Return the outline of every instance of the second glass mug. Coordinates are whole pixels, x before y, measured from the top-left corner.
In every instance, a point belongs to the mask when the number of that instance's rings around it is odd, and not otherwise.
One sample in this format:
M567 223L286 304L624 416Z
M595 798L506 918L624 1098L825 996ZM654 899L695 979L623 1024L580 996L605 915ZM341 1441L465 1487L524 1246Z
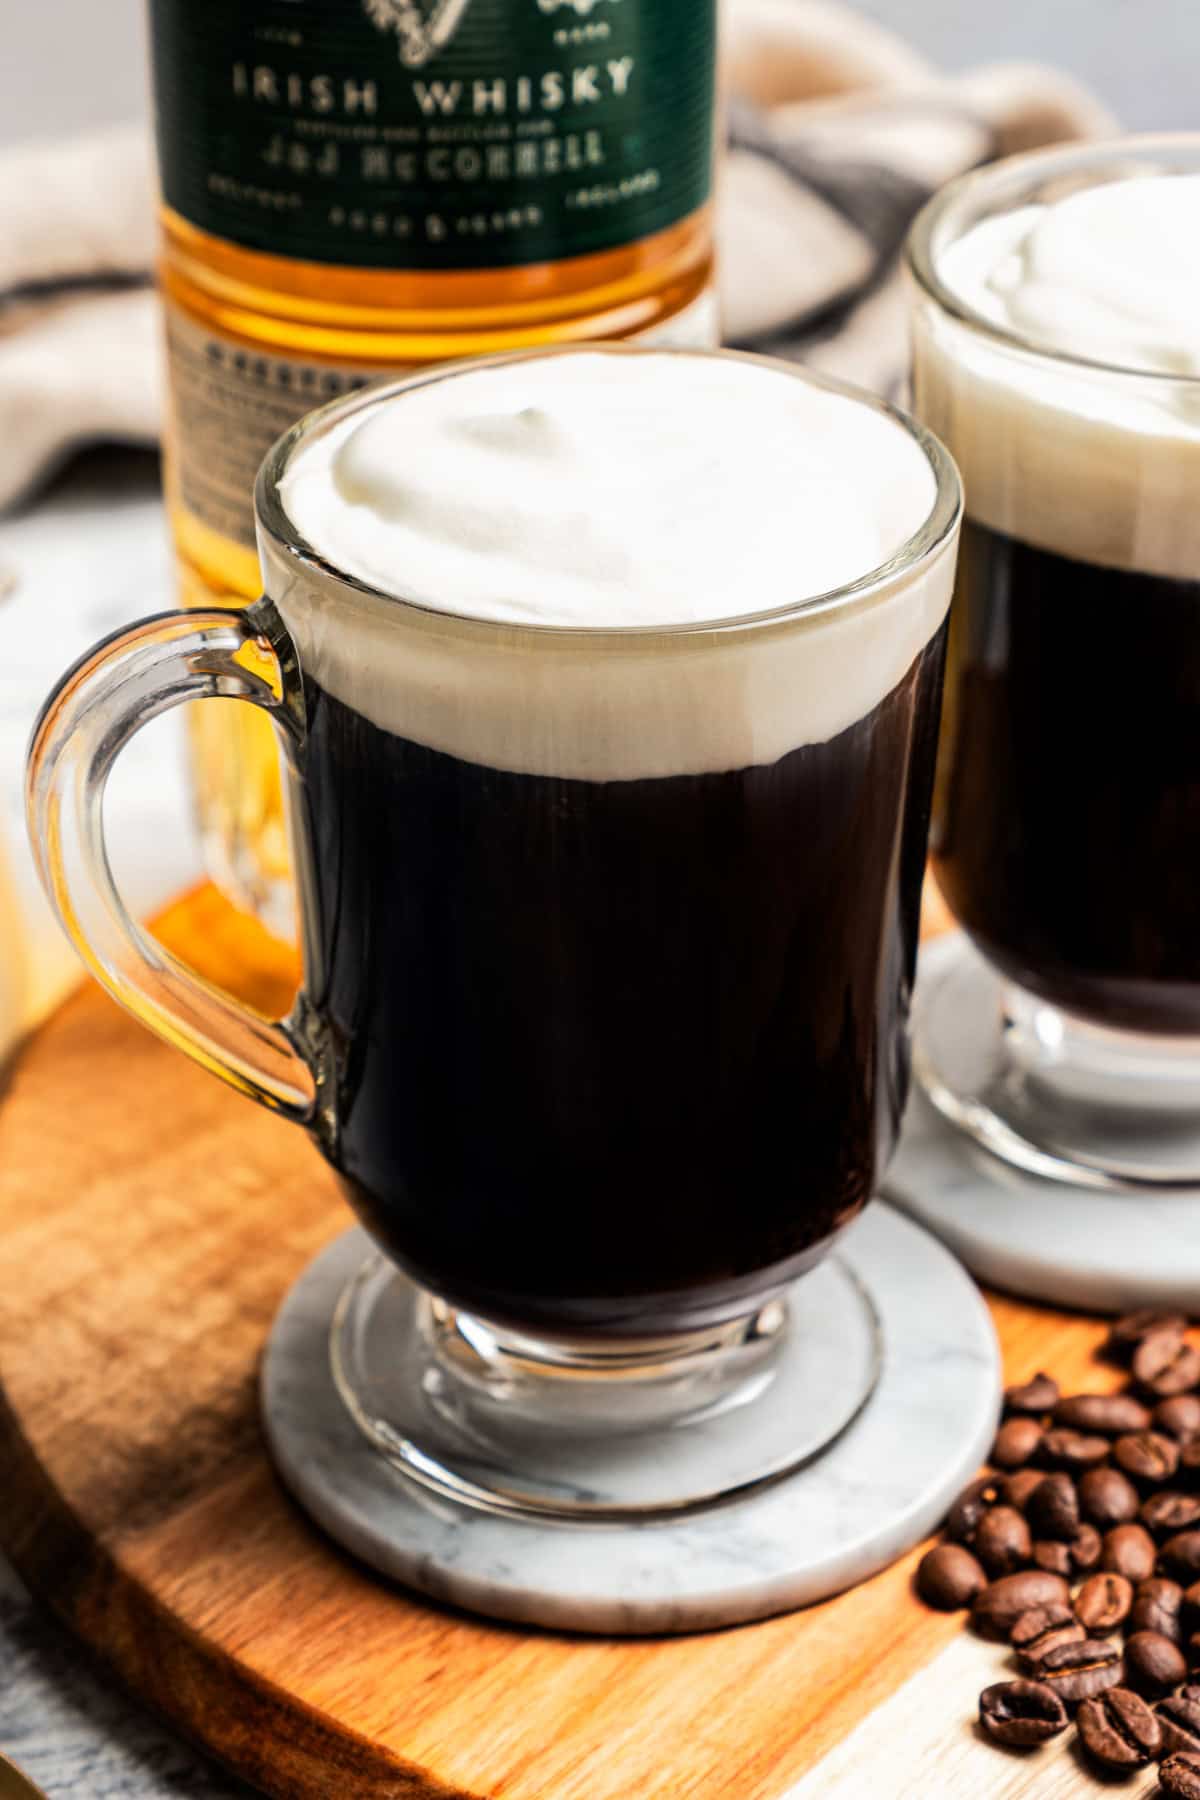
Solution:
M741 1491L814 1455L859 1412L878 1374L872 1308L828 1246L869 1199L894 1144L908 1081L907 1026L940 702L942 659L961 505L956 470L934 437L878 403L786 367L725 355L888 420L927 460L933 508L890 561L843 589L712 624L604 629L500 623L428 609L375 590L322 560L290 522L279 489L290 459L320 434L454 370L339 401L294 427L263 464L256 497L265 596L241 613L168 613L116 635L71 670L44 708L29 758L30 829L59 915L94 974L136 1016L228 1083L305 1127L380 1250L345 1293L332 1328L332 1361L342 1397L374 1445L435 1491L520 1515L653 1516ZM302 917L303 983L289 1018L272 1023L201 982L128 918L102 846L101 799L113 759L136 729L170 706L208 696L249 700L274 719L285 762ZM611 724L660 714L668 695L697 743L729 720L759 750L797 671L837 709L838 672L857 663L879 687L877 703L849 727L743 770L621 779L639 744ZM616 758L599 782L572 769L572 746ZM404 737L378 727L379 707L404 720ZM591 354L703 356L609 348ZM446 752L467 731L471 760ZM360 713L337 695L368 693Z
M1200 135L1186 134L1061 147L1010 159L961 177L928 203L910 237L915 411L946 442L964 474L966 510L950 641L941 752L931 840L932 865L950 907L975 948L930 980L918 1002L914 1057L921 1084L944 1117L1011 1166L1075 1185L1100 1189L1193 1187L1200 1182L1200 520L1195 489L1200 463L1200 377L1135 365L1076 342L1046 341L991 316L957 286L955 259L975 232L1008 231L1034 208L1121 182L1200 174ZM1134 281L1143 273L1135 244L1125 258Z

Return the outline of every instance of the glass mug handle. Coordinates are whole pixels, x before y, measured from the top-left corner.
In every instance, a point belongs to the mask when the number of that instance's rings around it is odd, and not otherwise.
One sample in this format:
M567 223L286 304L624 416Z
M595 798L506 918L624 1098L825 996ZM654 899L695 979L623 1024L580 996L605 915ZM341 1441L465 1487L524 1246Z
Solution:
M182 702L223 696L252 702L273 717L289 758L304 736L299 670L282 626L268 634L274 608L261 600L250 613L215 610L169 612L147 619L97 644L64 676L41 710L30 745L26 794L29 831L43 886L77 951L107 991L147 1026L242 1093L298 1123L312 1123L317 1099L316 1058L306 1053L296 1017L272 1022L206 982L147 934L128 913L114 881L104 836L103 801L109 774L120 751L147 722Z

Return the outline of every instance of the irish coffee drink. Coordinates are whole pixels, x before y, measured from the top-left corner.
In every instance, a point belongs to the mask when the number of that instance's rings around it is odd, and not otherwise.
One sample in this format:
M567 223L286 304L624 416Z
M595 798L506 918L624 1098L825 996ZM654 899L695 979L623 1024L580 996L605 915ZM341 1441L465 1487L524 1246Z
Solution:
M931 849L944 896L986 960L1006 982L1010 1042L1035 1049L1025 1074L1094 1110L1116 1095L1122 1108L1160 1110L1172 1091L1189 1107L1200 1094L1200 516L1195 500L1200 463L1200 152L1172 140L1027 158L961 183L929 208L914 237L915 398L920 415L944 436L963 470L966 504ZM1115 1177L1156 1178L1153 1148L1123 1163L1109 1131L1107 1159L1076 1146L1088 1182L1107 1166ZM993 1103L1022 1134L1011 1108L1022 1084L996 1076L992 1100L956 1109L985 1123ZM932 1049L934 1095L957 1080ZM1200 1174L1175 1162L1160 1171L1168 1180ZM1063 1118L1048 1129L1074 1143ZM1065 1152L1059 1172L1069 1176L1076 1152Z
M526 1517L652 1517L741 1492L814 1458L858 1417L882 1370L878 1314L858 1272L827 1251L870 1198L894 1145L909 1080L908 1023L961 498L955 466L932 436L880 403L751 356L592 348L463 365L341 402L295 427L264 463L256 497L265 597L243 613L169 614L99 648L50 703L31 756L31 794L47 882L100 977L157 1029L237 1086L307 1127L374 1243L333 1308L325 1368L362 1433L411 1477L449 1498ZM304 954L303 988L288 1020L263 1021L156 955L121 911L98 843L94 775L143 717L178 699L218 695L250 699L273 716L285 747Z
M869 573L919 530L933 505L933 478L921 447L890 417L746 363L579 356L460 375L352 419L298 457L282 486L297 531L333 562L431 608L458 605L469 671L448 694L415 664L422 633L447 655L436 613L384 644L387 602L367 598L343 611L333 647L315 593L300 582L276 601L308 671L303 769L313 851L312 963L322 969L339 1125L331 1153L359 1215L392 1258L453 1302L508 1322L554 1330L683 1331L732 1317L803 1272L867 1200L894 1141L909 1074L905 1038L942 671L945 588L920 582L896 606L827 614L753 646L738 626L706 632L707 619L759 611ZM608 643L587 628L627 628Z

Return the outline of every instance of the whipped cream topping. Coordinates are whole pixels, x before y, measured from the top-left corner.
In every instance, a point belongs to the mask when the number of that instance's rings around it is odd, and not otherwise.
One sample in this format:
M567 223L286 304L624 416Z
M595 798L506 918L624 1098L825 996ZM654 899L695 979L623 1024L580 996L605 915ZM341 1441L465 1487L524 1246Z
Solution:
M851 399L754 362L669 355L584 351L471 368L410 388L302 447L280 485L285 508L301 534L327 561L391 595L456 614L540 625L606 627L676 625L762 611L802 601L853 582L887 561L925 522L936 487L924 452L897 422Z
M1047 550L1107 566L1200 580L1200 512L1194 498L1200 478L1200 388L1181 378L1200 375L1200 176L1140 174L1072 192L1054 203L1029 205L982 220L938 255L939 277L976 317L1018 334L1032 347L1026 351L989 337L919 299L914 320L914 385L919 415L949 446L963 472L968 516Z
M803 744L825 742L863 718L899 684L946 618L952 585L955 536L856 599L763 624L706 630L703 622L788 607L874 572L928 521L938 490L928 455L901 425L861 402L754 359L592 350L463 370L378 397L302 442L280 484L285 509L302 536L333 568L364 579L376 592L363 592L261 537L266 588L292 635L310 680L381 729L488 767L580 779L612 780L731 770L773 762ZM531 626L650 627L608 635ZM666 638L652 627L691 628Z
M1087 188L1051 205L1032 205L980 223L947 252L941 270L944 281L983 315L1045 347L1150 373L1200 375L1200 175L1146 176Z

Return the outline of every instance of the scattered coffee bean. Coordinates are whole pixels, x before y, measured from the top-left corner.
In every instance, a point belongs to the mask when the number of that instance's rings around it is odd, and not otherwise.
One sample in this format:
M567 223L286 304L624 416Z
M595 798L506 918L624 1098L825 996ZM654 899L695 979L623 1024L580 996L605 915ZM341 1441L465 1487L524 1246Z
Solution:
M1057 1604L1032 1610L1017 1620L1009 1637L1023 1672L1035 1677L1038 1663L1047 1650L1062 1642L1080 1641L1087 1635L1069 1605Z
M1155 1572L1158 1553L1153 1538L1143 1525L1129 1523L1115 1527L1104 1536L1101 1560L1101 1568L1123 1576L1134 1583L1149 1579Z
M1088 1638L1081 1641L1063 1643L1047 1651L1040 1660L1038 1677L1069 1705L1091 1698L1121 1683L1123 1676L1123 1660L1120 1648L1109 1642Z
M1134 1601L1128 1623L1131 1632L1149 1631L1158 1633L1178 1644L1182 1636L1181 1618L1184 1589L1177 1583L1163 1578L1152 1578L1140 1583L1135 1590Z
M1070 1543L1046 1539L1036 1541L1033 1546L1033 1561L1035 1566L1070 1580L1091 1574L1102 1560L1102 1538L1094 1527L1084 1524Z
M1177 1441L1163 1434L1154 1432L1140 1432L1119 1437L1112 1448L1113 1458L1119 1468L1136 1482L1150 1485L1163 1483L1171 1479L1179 1466L1180 1450Z
M1051 1412L1058 1402L1060 1395L1059 1384L1044 1372L1040 1372L1025 1384L1007 1388L1004 1394L1004 1410L1007 1415L1041 1416Z
M1046 1477L1039 1469L1026 1468L1014 1472L1006 1476L1002 1485L1001 1503L1015 1507L1019 1511L1025 1512L1032 1494Z
M1200 1495L1161 1491L1152 1495L1143 1505L1139 1515L1142 1524L1156 1536L1171 1535L1200 1524Z
M1127 1638L1125 1645L1125 1679L1128 1685L1140 1693L1154 1699L1164 1697L1185 1681L1187 1676L1187 1664L1183 1652L1170 1637L1156 1632L1143 1630L1135 1632Z
M1200 1800L1200 1755L1186 1752L1174 1752L1159 1767L1160 1791L1171 1800Z
M1097 1528L1085 1522L1068 1546L1074 1570L1080 1575L1089 1574L1102 1564L1103 1540Z
M1082 1394L1062 1399L1054 1410L1054 1424L1085 1432L1114 1437L1151 1428L1151 1410L1131 1394Z
M1039 1538L1068 1541L1076 1536L1080 1524L1080 1507L1078 1491L1070 1476L1063 1472L1056 1472L1042 1477L1030 1495L1027 1504L1027 1516L1034 1535Z
M1097 1435L1081 1433L1065 1428L1055 1427L1043 1435L1039 1449L1039 1458L1048 1467L1075 1473L1100 1465L1109 1455L1109 1440Z
M1163 1312L1150 1307L1135 1311L1120 1318L1112 1325L1106 1345L1107 1351L1121 1361L1127 1362L1136 1348L1150 1332L1168 1327L1180 1335L1187 1329L1187 1320L1182 1314Z
M1189 1751L1200 1753L1200 1687L1191 1686L1159 1703L1155 1711L1162 1729L1164 1747L1168 1752Z
M1043 1434L1042 1425L1034 1418L1018 1416L1007 1420L999 1429L989 1459L994 1467L1006 1470L1021 1468L1030 1462L1039 1448Z
M964 1546L953 1544L942 1544L929 1551L922 1559L917 1572L918 1591L928 1604L940 1611L953 1611L968 1607L974 1598L988 1584L982 1565Z
M1125 1392L1065 1394L1045 1371L1005 1391L1003 1420L991 1450L992 1471L971 1483L956 1500L945 1525L947 1541L926 1553L917 1570L916 1589L929 1604L946 1611L970 1606L974 1628L994 1640L1009 1637L1023 1680L995 1683L979 1699L982 1727L999 1742L1027 1748L1061 1732L1076 1709L1082 1749L1100 1772L1119 1776L1165 1756L1162 1792L1200 1800L1200 1349L1182 1315L1145 1310L1115 1322L1106 1349L1132 1370ZM1175 1765L1174 1781L1197 1784L1169 1787L1164 1771Z
M1137 1516L1140 1502L1138 1493L1126 1475L1114 1467L1102 1467L1087 1472L1080 1479L1078 1489L1081 1510L1086 1518L1102 1529L1134 1520Z
M1033 1547L1030 1529L1023 1515L1010 1506L998 1505L985 1514L976 1530L972 1544L972 1550L992 1578L1009 1574L1028 1566L1033 1559Z
M1032 1560L1036 1567L1071 1580L1090 1574L1101 1560L1102 1540L1094 1527L1083 1525L1076 1536L1069 1544L1054 1540L1039 1540L1034 1543Z
M1161 1401L1155 1406L1152 1417L1153 1428L1181 1440L1200 1432L1200 1393L1174 1396Z
M1022 1614L1040 1607L1069 1603L1070 1596L1068 1584L1063 1578L1034 1569L998 1578L976 1595L972 1609L973 1624L986 1636L1007 1639L1013 1627Z
M1200 1384L1200 1352L1178 1333L1168 1328L1161 1328L1144 1336L1134 1353L1132 1363L1134 1377L1146 1391L1161 1399L1186 1393Z
M985 1732L999 1742L1016 1747L1030 1747L1044 1742L1062 1732L1068 1724L1066 1709L1058 1695L1038 1682L1018 1680L991 1685L980 1694L979 1709L980 1722Z
M1131 1770L1145 1767L1158 1756L1162 1743L1161 1725L1140 1695L1117 1686L1097 1698L1085 1700L1077 1713L1077 1727L1085 1750L1092 1761L1103 1771Z
M1177 1576L1186 1582L1195 1582L1200 1575L1200 1528L1176 1533L1163 1544L1161 1553L1164 1564L1171 1575Z
M1000 1485L996 1477L988 1476L974 1481L958 1496L947 1517L946 1534L953 1542L969 1542L984 1514L1000 1500Z
M1037 1540L1032 1546L1032 1559L1034 1567L1058 1575L1069 1581L1074 1577L1075 1571L1069 1546L1059 1540Z
M1084 1582L1075 1598L1074 1609L1077 1617L1090 1634L1101 1634L1113 1631L1127 1619L1131 1611L1134 1598L1134 1589L1130 1580L1117 1572L1102 1572L1094 1575Z

